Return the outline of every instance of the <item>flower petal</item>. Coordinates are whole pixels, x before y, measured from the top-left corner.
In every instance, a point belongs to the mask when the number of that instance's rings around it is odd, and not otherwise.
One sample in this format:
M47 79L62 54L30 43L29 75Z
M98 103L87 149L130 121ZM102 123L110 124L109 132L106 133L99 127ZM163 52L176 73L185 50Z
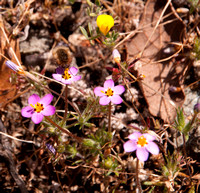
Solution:
M53 95L52 94L48 94L44 96L39 102L41 105L42 103L44 107L45 107L50 104L53 99Z
M65 69L61 67L59 67L56 69L56 73L59 74L63 74Z
M157 155L159 154L159 148L157 144L153 142L149 142L147 146L146 145L146 149L152 154Z
M120 85L118 85L113 88L114 94L118 94L118 95L122 94L125 90L124 86Z
M32 117L32 116L34 113L34 108L30 106L28 106L23 108L22 107L21 113L23 117L27 117L28 118Z
M111 100L111 98L106 96L102 96L99 101L100 105L108 105Z
M49 116L54 114L56 109L54 106L50 105L48 105L48 107L47 105L41 113L45 116Z
M65 84L72 84L72 78L68 79L66 79L62 78L61 82Z
M139 132L135 132L131 134L128 136L129 139L134 140L138 140L138 139L142 134Z
M137 148L137 146L136 141L130 140L126 142L125 142L123 146L126 153L127 152L132 152L136 150Z
M28 103L33 105L33 106L38 102L40 101L40 97L36 94L34 94L30 96L28 100Z
M140 148L138 147L136 151L137 158L141 161L144 161L142 162L147 161L149 154L149 152L144 148Z
M78 69L74 67L72 67L69 69L69 73L73 75L76 75L78 73Z
M112 102L115 104L121 104L123 102L122 98L118 95L112 95L114 96L110 97Z
M32 118L31 118L34 123L37 124L41 122L44 116L40 113L36 113L36 111L32 116Z
M156 137L147 133L143 134L143 135L148 141L152 141L156 139Z
M61 82L62 80L62 74L52 74L53 78L56 80Z
M113 88L114 86L114 81L111 79L107 80L104 82L104 87L107 91L108 88Z
M100 15L97 17L96 23L97 21L97 26L98 26L100 31L105 35L107 34L110 29L110 28L114 26L114 20L112 16L104 14Z
M105 96L105 88L103 87L96 87L94 90L95 95L98 96Z
M73 76L71 79L71 81L74 81L72 82L77 81L81 79L81 76Z

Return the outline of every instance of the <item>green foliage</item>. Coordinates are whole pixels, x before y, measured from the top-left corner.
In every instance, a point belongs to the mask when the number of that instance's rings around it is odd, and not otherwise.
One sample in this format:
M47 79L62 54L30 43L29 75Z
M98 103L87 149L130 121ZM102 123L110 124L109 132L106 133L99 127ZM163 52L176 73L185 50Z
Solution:
M94 3L93 3L89 0L87 0L87 3L89 7L88 7L86 11L87 15L91 17L95 17L99 15L100 11L104 8L103 7L102 8L99 0L96 0L94 5Z
M200 38L196 38L194 42L193 50L192 53L192 57L196 60L200 60Z
M119 175L118 171L122 169L120 168L117 160L113 157L108 156L108 157L103 159L102 163L100 164L101 166L102 167L108 170L109 170L106 174L106 176L108 176L113 172L114 172L116 176L120 176Z
M78 154L77 147L76 149L75 145L73 146L68 144L68 145L65 146L66 153L70 154L70 157L73 158Z
M175 128L179 130L179 131L187 136L189 131L191 130L193 122L191 121L189 121L186 125L185 117L183 113L183 109L178 109L177 112L177 116L175 122Z
M162 172L163 176L169 180L170 181L174 181L180 170L181 169L179 164L180 164L181 155L177 152L175 150L171 156L169 152L167 156L166 155L166 159L167 163L166 164L162 166Z
M116 41L119 34L118 32L112 31L111 35L109 32L106 36L106 38L103 42L106 46L110 46L113 47L114 46Z
M84 110L81 115L73 115L77 120L78 122L74 125L77 126L81 126L78 128L82 129L84 126L88 127L92 127L96 126L92 123L88 122L96 113L100 112L99 104L98 99L99 98L95 98L91 96L87 98L87 105L85 109Z
M188 0L188 1L190 4L191 5L190 10L190 14L193 13L194 10L199 8L199 0Z

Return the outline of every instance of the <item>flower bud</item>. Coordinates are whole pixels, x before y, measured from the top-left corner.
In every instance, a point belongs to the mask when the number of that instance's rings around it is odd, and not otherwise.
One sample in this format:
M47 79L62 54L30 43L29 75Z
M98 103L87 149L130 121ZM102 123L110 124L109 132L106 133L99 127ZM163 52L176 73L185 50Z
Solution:
M113 58L116 63L119 64L121 61L121 56L118 50L116 49L114 49L112 53Z
M93 147L93 148L98 146L97 142L91 139L84 139L83 142L84 145L89 147Z
M194 105L194 111L195 113L199 113L200 111L200 103L198 103Z
M57 148L57 152L59 153L63 153L65 150L65 146L63 145L59 145Z
M21 66L19 66L16 64L9 60L5 62L6 66L13 70L14 71L20 74L24 74L24 71Z
M106 169L112 169L115 163L113 162L112 158L108 157L104 162L104 165Z

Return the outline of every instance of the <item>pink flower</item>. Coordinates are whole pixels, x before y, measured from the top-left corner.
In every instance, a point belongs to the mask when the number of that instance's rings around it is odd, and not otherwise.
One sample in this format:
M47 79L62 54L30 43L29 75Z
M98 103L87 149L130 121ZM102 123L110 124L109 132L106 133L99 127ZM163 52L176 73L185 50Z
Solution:
M42 120L44 116L49 116L54 114L56 109L55 108L54 106L48 104L52 103L51 102L53 98L53 95L49 94L45 95L44 97L40 99L40 97L36 94L34 94L30 96L28 100L29 106L23 108L21 111L22 116L29 118L31 117L32 121L36 124L40 123Z
M61 67L60 67L56 69L56 74L54 74L52 75L54 79L61 82L65 84L72 84L72 82L77 81L81 79L81 76L76 76L77 72L78 74L78 69L74 67L72 67L64 69Z
M120 85L116 86L114 86L114 81L111 79L104 81L104 87L96 87L94 90L95 95L100 97L99 103L102 105L108 105L110 101L111 102L115 104L119 104L122 103L123 100L122 99L119 95L123 93L125 90L124 86Z
M139 132L134 132L134 133L128 136L128 137L130 140L125 143L124 144L124 148L125 152L132 152L136 150L136 154L137 158L141 161L145 161L148 159L149 153L149 152L155 155L158 155L159 153L159 149L156 143L153 142L156 138L153 136L149 134L145 133L146 134L142 134Z

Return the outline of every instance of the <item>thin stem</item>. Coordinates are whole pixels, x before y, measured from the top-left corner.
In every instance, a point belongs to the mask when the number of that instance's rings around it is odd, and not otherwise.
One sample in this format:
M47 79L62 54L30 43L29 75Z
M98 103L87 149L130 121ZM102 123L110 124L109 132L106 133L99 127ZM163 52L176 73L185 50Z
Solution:
M139 193L142 193L143 192L142 189L139 178L139 160L137 157L136 168L136 184L139 191Z
M111 101L108 106L108 132L112 133L110 132L112 132L111 127Z
M67 118L68 106L68 98L67 100L68 96L68 85L66 85L65 88L65 111L62 123L63 124L67 122Z
M82 138L78 137L70 132L69 130L65 129L58 125L51 119L49 117L45 117L49 122L60 130L65 133L71 137L75 139L79 142L81 143L83 140Z
M183 138L183 150L186 163L186 165L190 178L190 184L191 182L191 174L188 163L187 159L186 146L185 134L184 133L182 134Z

